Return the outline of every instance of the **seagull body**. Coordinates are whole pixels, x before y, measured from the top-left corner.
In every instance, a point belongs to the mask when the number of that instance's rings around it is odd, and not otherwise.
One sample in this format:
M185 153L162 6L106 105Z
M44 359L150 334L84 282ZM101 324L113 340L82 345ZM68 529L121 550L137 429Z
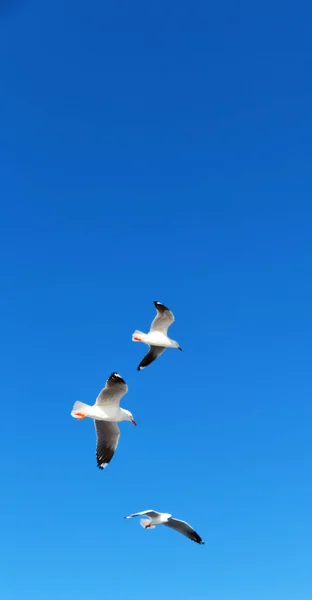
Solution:
M89 417L95 420L107 421L112 422L120 422L126 420L132 420L129 417L130 413L128 410L120 408L119 406L109 405L103 406L95 404L92 406L85 404L81 402L77 401L74 406L71 415L78 420Z
M138 516L146 516L146 519L142 518L140 521L141 526L145 529L152 529L161 524L173 529L189 538L191 540L195 542L200 544L204 544L204 541L202 539L189 524L183 521L173 518L171 514L167 513L161 513L157 511L151 510L148 510L132 514L125 517L127 519L129 519Z
M167 335L167 331L169 327L175 320L172 312L164 305L157 301L153 301L157 311L156 316L152 322L150 330L147 334L137 330L132 335L132 341L138 342L142 342L149 345L150 349L146 356L143 359L138 367L138 371L146 367L164 352L166 348L176 348L182 350L177 341L170 339Z
M145 335L143 332L135 332L133 335L133 341L140 341L148 345L160 347L164 349L167 348L175 348L179 347L177 342L168 338L168 336L163 333L159 331L151 331Z
M93 419L95 425L97 440L96 450L97 464L99 468L104 469L111 460L119 442L120 432L117 422L126 421L131 421L135 426L136 423L131 412L125 409L120 408L119 404L122 397L127 393L128 389L127 385L120 375L114 372L109 377L104 388L102 389L93 406L77 401L74 405L70 415L79 420L88 417Z

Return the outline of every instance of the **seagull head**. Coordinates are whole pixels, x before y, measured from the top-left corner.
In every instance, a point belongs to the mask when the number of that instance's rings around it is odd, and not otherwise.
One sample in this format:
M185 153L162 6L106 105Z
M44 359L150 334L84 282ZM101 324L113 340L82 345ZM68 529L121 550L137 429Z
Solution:
M132 423L132 424L136 426L137 424L135 420L134 419L132 414L130 414L130 420Z
M131 412L127 410L122 409L125 414L125 419L130 421L136 426L137 424Z

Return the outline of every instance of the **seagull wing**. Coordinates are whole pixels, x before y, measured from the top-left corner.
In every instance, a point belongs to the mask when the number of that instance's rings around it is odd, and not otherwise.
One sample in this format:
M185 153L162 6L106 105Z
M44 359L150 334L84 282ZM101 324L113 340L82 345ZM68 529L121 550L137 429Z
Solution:
M196 542L200 544L204 544L203 540L202 539L189 524L184 521L179 520L174 518L170 518L167 522L163 523L164 525L173 529L189 538L191 540Z
M99 420L94 421L96 432L96 451L97 465L100 469L104 469L109 463L113 457L117 447L119 440L120 435L120 431L118 426L115 422L111 422Z
M110 375L111 376L107 379L105 387L101 391L96 400L96 404L101 404L99 405L108 404L114 404L119 405L121 398L128 392L128 387L126 383L123 379L118 373L115 372Z
M164 352L166 348L158 346L150 346L150 349L140 363L137 370L141 370L150 364Z
M159 302L155 301L154 304L156 308L157 312L156 316L153 321L151 325L150 332L157 331L167 335L167 331L169 326L173 323L175 319L173 314L166 306Z
M153 510L145 510L147 511L143 511L126 516L127 519L135 517L144 515L150 518L154 518L159 516L162 514L158 512Z

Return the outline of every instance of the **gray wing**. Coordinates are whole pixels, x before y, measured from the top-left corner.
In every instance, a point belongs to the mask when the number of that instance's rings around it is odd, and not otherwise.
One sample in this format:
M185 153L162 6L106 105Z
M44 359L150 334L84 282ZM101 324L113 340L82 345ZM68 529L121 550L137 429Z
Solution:
M96 432L96 451L97 465L100 469L104 469L109 463L113 457L118 444L120 435L120 431L118 426L115 422L111 422L99 420L94 421Z
M101 391L96 400L96 404L100 404L102 405L108 403L110 404L115 403L119 405L120 399L128 392L128 387L126 383L118 373L115 372L110 375L111 376L107 379L105 387Z
M164 305L157 301L153 301L157 311L157 314L153 321L151 325L150 331L157 331L162 333L167 334L168 327L175 321L174 316L172 312Z
M145 510L147 511L143 511L126 516L127 519L135 517L144 515L148 517L153 518L157 517L161 515L162 514L158 512L153 510Z
M141 370L150 364L164 352L166 348L158 346L150 346L150 349L140 363L137 369L137 370Z
M191 540L200 544L204 544L203 540L202 539L189 524L183 521L177 519L171 518L167 521L168 522L162 523L166 526L173 529L189 538Z

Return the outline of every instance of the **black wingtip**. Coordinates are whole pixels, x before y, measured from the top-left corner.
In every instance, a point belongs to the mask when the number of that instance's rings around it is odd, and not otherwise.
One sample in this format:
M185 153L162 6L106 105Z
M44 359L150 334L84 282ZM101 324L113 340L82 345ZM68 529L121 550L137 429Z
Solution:
M154 305L157 311L160 307L161 309L164 305L160 302L158 301L154 301Z
M117 383L125 383L124 379L116 372L112 372L107 381Z
M182 348L180 347L177 348L181 351L182 351Z
M154 301L154 304L157 310L164 311L169 311L168 307L166 306L162 303L158 301Z
M198 538L194 538L193 541L201 545L204 545L205 543L198 535Z
M99 458L98 454L96 454L96 456L97 468L101 470L104 470L104 467L102 466L102 462Z

